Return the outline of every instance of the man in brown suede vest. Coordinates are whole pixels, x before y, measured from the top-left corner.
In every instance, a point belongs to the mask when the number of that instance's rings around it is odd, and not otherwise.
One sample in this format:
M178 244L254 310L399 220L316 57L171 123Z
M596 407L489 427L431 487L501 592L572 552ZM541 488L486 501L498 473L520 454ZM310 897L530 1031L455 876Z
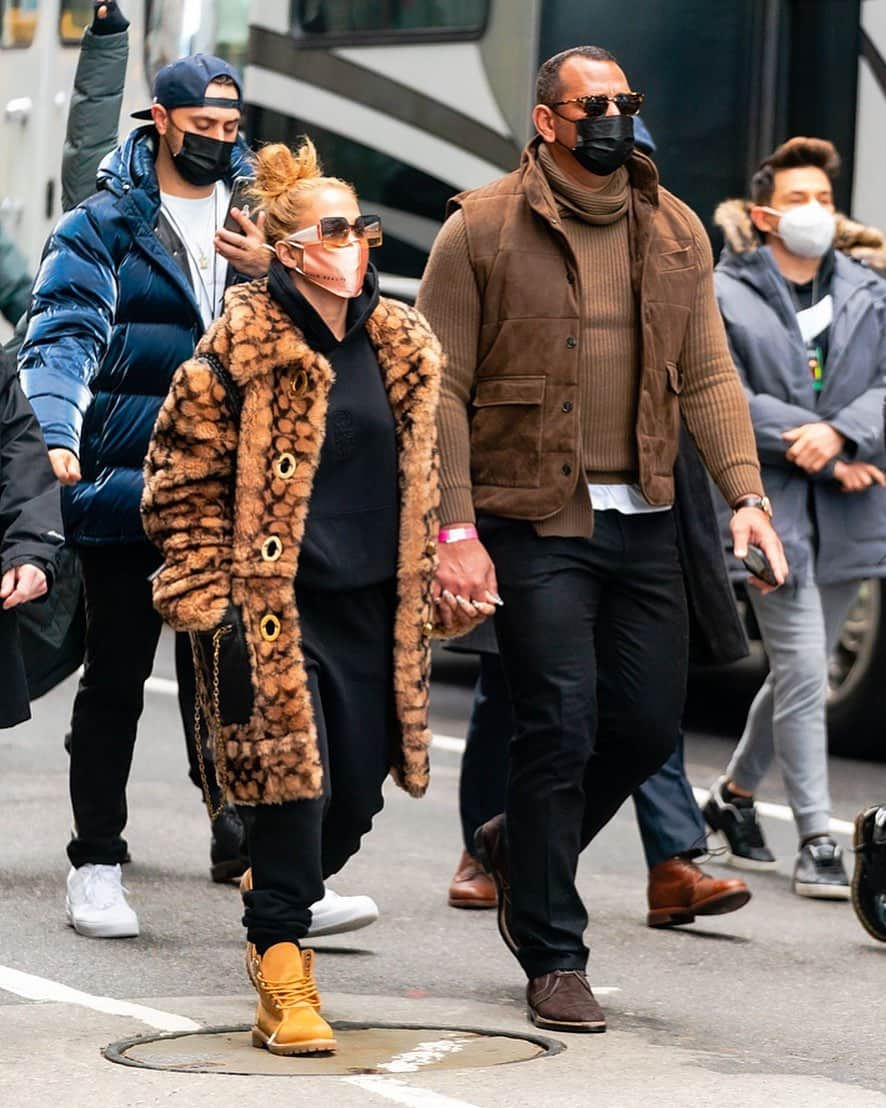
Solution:
M671 507L681 414L713 479L735 511L732 526L736 555L744 557L749 540L763 547L780 582L788 571L769 519L746 401L730 356L713 292L711 250L701 223L687 207L659 186L654 164L633 150L633 116L642 102L611 55L598 47L579 47L551 58L539 71L534 122L539 135L526 148L518 171L456 199L431 255L418 301L448 354L439 415L442 503L436 602L444 622L455 609L482 612L497 604L496 629L516 720L505 814L480 828L474 846L499 887L499 930L529 978L528 1001L534 1023L563 1031L603 1030L606 1023L585 978L587 916L574 884L578 856L631 792L668 758L677 741L685 691L688 642L686 603Z

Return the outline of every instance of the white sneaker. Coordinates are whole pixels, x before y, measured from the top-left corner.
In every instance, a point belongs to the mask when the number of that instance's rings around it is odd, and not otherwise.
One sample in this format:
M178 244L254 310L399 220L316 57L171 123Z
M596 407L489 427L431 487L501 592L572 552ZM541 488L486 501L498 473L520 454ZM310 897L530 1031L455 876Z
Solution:
M311 906L312 920L307 937L312 938L358 930L372 924L379 916L378 907L372 898L364 895L347 897L339 895L326 886L323 898Z
M86 864L78 868L72 868L68 874L66 905L68 923L81 935L97 938L111 938L134 937L139 935L139 926L136 914L125 899L126 890L122 885L120 865Z

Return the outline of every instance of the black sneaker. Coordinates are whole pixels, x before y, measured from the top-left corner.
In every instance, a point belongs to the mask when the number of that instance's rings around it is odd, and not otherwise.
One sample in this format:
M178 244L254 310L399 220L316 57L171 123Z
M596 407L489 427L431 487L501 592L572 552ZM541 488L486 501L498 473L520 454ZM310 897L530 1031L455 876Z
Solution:
M855 865L852 881L852 900L858 919L871 936L886 943L886 805L871 807L859 813L856 818L854 835Z
M236 808L230 804L226 804L212 824L211 849L211 873L212 881L218 883L237 881L249 866L249 860L244 827Z
M729 847L724 860L739 868L758 871L776 869L776 859L767 846L757 816L756 808L751 798L737 798L732 794L727 798L725 791L727 779L724 775L718 779L711 788L710 795L702 810L705 819L709 826L724 837Z
M842 850L829 836L822 836L807 842L801 846L794 869L793 882L793 890L796 894L812 898L829 899L849 899L850 894L849 880L842 859Z

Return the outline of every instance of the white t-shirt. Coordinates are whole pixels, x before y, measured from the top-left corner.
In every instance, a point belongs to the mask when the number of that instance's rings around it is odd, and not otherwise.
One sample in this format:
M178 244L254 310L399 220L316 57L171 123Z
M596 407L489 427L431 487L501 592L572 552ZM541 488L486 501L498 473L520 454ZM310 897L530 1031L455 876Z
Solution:
M226 215L230 191L223 182L218 182L213 193L204 198L192 199L161 193L161 206L174 230L182 240L189 262L192 287L206 328L217 316L221 309L227 274L228 262L215 251L214 238Z
M639 486L627 484L589 484L588 489L594 511L614 510L626 515L649 514L670 510L669 506L653 506L646 500Z

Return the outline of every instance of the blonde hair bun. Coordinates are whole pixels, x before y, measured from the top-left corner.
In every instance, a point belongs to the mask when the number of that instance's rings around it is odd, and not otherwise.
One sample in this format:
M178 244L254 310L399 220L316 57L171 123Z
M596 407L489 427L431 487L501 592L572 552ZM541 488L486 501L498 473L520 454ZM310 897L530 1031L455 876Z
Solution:
M265 234L267 242L271 246L303 227L312 195L326 187L342 188L354 196L353 186L337 178L325 177L313 141L304 136L296 152L283 143L269 144L258 151L255 162L255 180L250 192L265 214Z
M322 176L322 170L315 146L309 138L305 137L297 151L293 152L288 146L282 143L269 144L260 149L256 157L255 181L251 191L263 208L271 207L275 201L287 194L301 182Z

